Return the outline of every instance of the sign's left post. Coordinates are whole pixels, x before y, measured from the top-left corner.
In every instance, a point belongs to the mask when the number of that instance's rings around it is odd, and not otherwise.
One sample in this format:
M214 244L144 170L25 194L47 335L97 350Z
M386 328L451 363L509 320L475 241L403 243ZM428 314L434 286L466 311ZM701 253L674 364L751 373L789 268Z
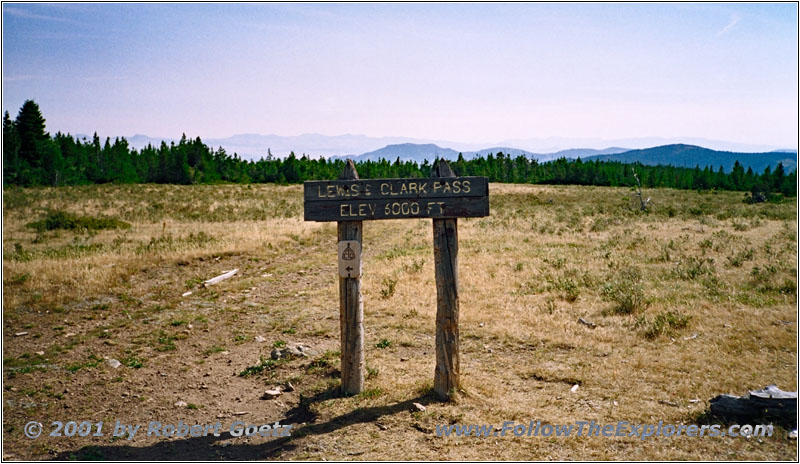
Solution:
M363 304L361 291L360 268L359 262L359 272L351 277L343 277L341 273L339 278L340 300L340 323L342 391L346 394L357 394L362 392L364 388L364 342L363 319ZM362 221L338 221L338 242L358 242L359 260L362 240ZM358 175L353 161L348 159L345 168L340 177L343 180L358 179Z

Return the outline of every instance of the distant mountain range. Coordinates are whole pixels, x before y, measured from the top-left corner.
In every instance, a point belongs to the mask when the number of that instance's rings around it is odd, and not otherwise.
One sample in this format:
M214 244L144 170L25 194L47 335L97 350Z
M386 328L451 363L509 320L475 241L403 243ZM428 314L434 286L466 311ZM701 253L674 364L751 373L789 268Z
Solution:
M788 172L797 168L797 150L778 150L760 153L744 153L717 151L697 146L681 144L675 144L637 150L632 150L614 154L609 154L585 157L587 161L597 160L606 161L617 161L629 163L638 162L648 165L668 165L692 168L696 166L703 168L710 165L717 171L721 165L726 172L730 172L737 160L746 170L749 166L755 173L762 173L769 165L773 170L780 162Z
M205 144L215 148L222 147L230 154L236 153L244 159L260 159L269 153L277 157L285 157L292 151L298 156L305 154L314 157L351 158L356 161L385 159L392 161L397 159L421 162L438 158L455 160L461 152L466 159L502 152L513 157L523 156L543 162L561 158L591 160L597 159L630 162L638 161L648 165L665 164L687 167L721 166L729 173L736 160L757 172L763 172L767 165L773 168L781 161L787 170L795 170L797 165L797 150L758 145L748 145L704 139L688 138L679 140L666 138L635 138L618 140L550 138L512 140L497 144L473 144L402 137L373 137L349 134L334 136L315 134L288 136L249 134L239 134L225 138L202 138ZM163 139L168 144L179 140L153 137L138 134L127 138L130 146L140 149L150 144L158 147ZM569 148L568 142L573 146L583 146L588 148ZM92 138L78 134L78 138Z
M680 144L672 144L637 150L613 147L602 150L590 149L571 149L550 153L533 153L523 150L505 147L497 147L462 153L465 159L471 159L475 157L502 152L513 157L523 156L543 162L554 160L559 158L608 161L619 161L629 163L640 162L647 165L667 165L692 168L696 166L703 168L709 166L716 170L721 166L729 173L737 160L745 169L749 167L760 174L768 165L773 169L781 162L787 171L795 170L797 165L797 150L777 150L769 152L753 153L718 151L692 145ZM460 153L450 148L443 148L433 144L406 144L389 145L383 148L356 156L350 156L355 161L377 161L381 159L392 161L399 159L403 161L411 160L420 163L427 159L442 158L455 161Z
M501 149L506 153L516 154L513 150L536 154L556 153L579 147L586 149L604 150L608 147L625 147L629 149L640 149L673 144L684 144L700 146L713 150L737 152L767 152L790 147L738 143L717 140L687 137L649 137L614 139L549 137L507 140L499 142L476 143L403 137L374 137L350 134L331 136L311 133L294 136L288 136L253 134L239 134L224 138L211 138L198 134L187 134L191 139L199 135L206 144L213 147L224 147L228 153L236 153L244 159L257 159L267 156L268 149L274 156L285 157L292 151L298 156L305 154L313 157L354 156L378 150L389 145L396 145L409 143L423 145L432 144L464 153L495 151ZM180 137L168 138L138 134L125 137L131 146L140 149L149 144L157 146L163 141L176 143ZM91 140L91 136L78 135L78 139L84 137Z
M485 157L490 154L496 155L501 152L512 157L523 156L543 162L563 157L568 158L573 158L612 154L629 151L631 149L614 147L601 150L593 149L572 149L564 150L553 153L536 153L512 147L495 147L472 151L459 152L450 148L444 148L434 144L419 144L405 143L388 145L380 149L354 156L332 156L333 159L351 158L355 161L377 161L381 159L393 161L399 158L402 161L414 161L420 163L426 160L431 161L436 158L441 158L449 160L456 160L460 152L467 160L477 157Z
M458 146L465 149L463 144L457 142L416 139L405 137L373 137L349 134L334 136L327 136L319 134L305 134L296 136L263 135L257 134L239 134L224 138L211 138L201 137L204 143L214 148L223 147L230 154L237 153L241 158L254 160L266 157L268 152L277 157L284 157L293 152L298 156L305 154L314 157L351 156L379 149L388 145L408 143L417 144L437 144L445 146ZM140 149L148 145L159 146L163 140L168 144L172 142L177 143L179 139L154 137L138 134L131 137L126 137L130 146ZM467 144L467 148L472 149L481 147ZM91 141L91 137L80 135L79 138L86 137ZM187 133L187 137L195 138L194 136Z

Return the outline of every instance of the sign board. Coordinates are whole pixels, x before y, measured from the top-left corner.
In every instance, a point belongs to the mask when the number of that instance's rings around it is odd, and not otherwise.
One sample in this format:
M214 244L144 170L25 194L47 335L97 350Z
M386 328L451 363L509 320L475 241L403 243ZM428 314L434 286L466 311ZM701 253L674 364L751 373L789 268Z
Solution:
M340 241L338 244L338 262L339 276L345 278L356 278L361 276L361 244L357 241Z
M304 183L304 217L306 221L336 221L338 242L339 300L341 344L341 383L344 394L359 394L364 390L364 317L361 287L361 239L364 220L414 218L432 218L434 263L437 294L436 333L436 365L434 379L434 390L441 399L448 399L460 389L458 318L459 310L457 259L458 247L457 217L483 217L489 215L488 181L487 177L457 177L444 158L436 161L431 170L431 178L387 179L359 180L354 161L348 159L338 181L308 181Z
M315 181L305 181L304 186L304 217L306 221L349 221L408 218L437 218L480 217L489 216L488 180L486 177L469 177L402 179L382 179Z

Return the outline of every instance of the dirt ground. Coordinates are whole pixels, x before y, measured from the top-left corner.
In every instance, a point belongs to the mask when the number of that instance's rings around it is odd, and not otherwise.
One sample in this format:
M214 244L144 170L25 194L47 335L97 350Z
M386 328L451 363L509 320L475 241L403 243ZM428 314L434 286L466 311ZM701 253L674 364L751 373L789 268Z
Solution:
M301 186L111 186L3 191L3 460L798 460L797 442L788 438L789 427L776 425L773 437L469 437L438 437L436 425L525 423L562 424L593 420L600 424L721 424L708 414L708 400L721 393L742 394L774 383L786 391L797 391L796 204L744 205L739 193L654 190L651 214L632 211L627 189L503 185L492 184L491 217L459 221L460 320L462 389L454 401L442 404L433 397L435 293L430 220L373 221L364 226L364 279L366 391L350 398L339 394L339 323L335 224L303 223ZM50 208L129 221L131 229L37 232L26 226ZM179 424L220 426L221 436L180 437L147 436L150 423ZM291 437L232 436L228 431L237 420L247 425L291 425ZM50 436L54 421L92 424L90 436ZM308 355L272 360L271 351L295 344L308 346ZM133 438L112 436L117 423L142 426ZM204 289L200 282L236 268L236 276ZM41 422L44 432L34 440L24 435L28 422ZM282 395L265 400L265 389L283 389ZM629 312L618 309L627 298L633 301ZM578 317L593 322L594 328L577 322Z

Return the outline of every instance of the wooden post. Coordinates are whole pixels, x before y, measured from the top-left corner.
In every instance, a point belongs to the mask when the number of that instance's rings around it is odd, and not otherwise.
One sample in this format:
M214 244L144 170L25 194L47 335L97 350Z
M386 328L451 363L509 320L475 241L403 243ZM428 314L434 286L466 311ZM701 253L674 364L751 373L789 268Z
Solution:
M460 386L459 373L459 334L458 329L459 307L457 262L458 245L457 218L437 219L433 218L433 236L437 301L436 330L436 364L434 380L434 390L439 398L445 400L450 399ZM455 177L454 172L443 158L433 165L431 178Z
M361 393L364 387L363 318L363 306L360 288L362 228L362 220L413 218L432 217L437 301L436 334L436 366L434 380L434 390L441 399L451 399L460 388L459 343L458 323L459 309L457 258L458 250L457 217L484 217L489 215L489 187L487 178L478 176L456 176L445 160L438 160L433 166L430 179L383 179L359 180L353 161L349 159L339 180L309 181L304 182L304 220L309 221L338 221L338 226L340 290L340 318L342 389L345 394Z
M354 278L339 277L340 297L340 330L341 352L341 382L343 394L360 394L364 388L364 359L363 306L360 277ZM338 221L338 241L350 240L362 243L362 221ZM353 160L348 159L344 170L339 179L359 179Z

